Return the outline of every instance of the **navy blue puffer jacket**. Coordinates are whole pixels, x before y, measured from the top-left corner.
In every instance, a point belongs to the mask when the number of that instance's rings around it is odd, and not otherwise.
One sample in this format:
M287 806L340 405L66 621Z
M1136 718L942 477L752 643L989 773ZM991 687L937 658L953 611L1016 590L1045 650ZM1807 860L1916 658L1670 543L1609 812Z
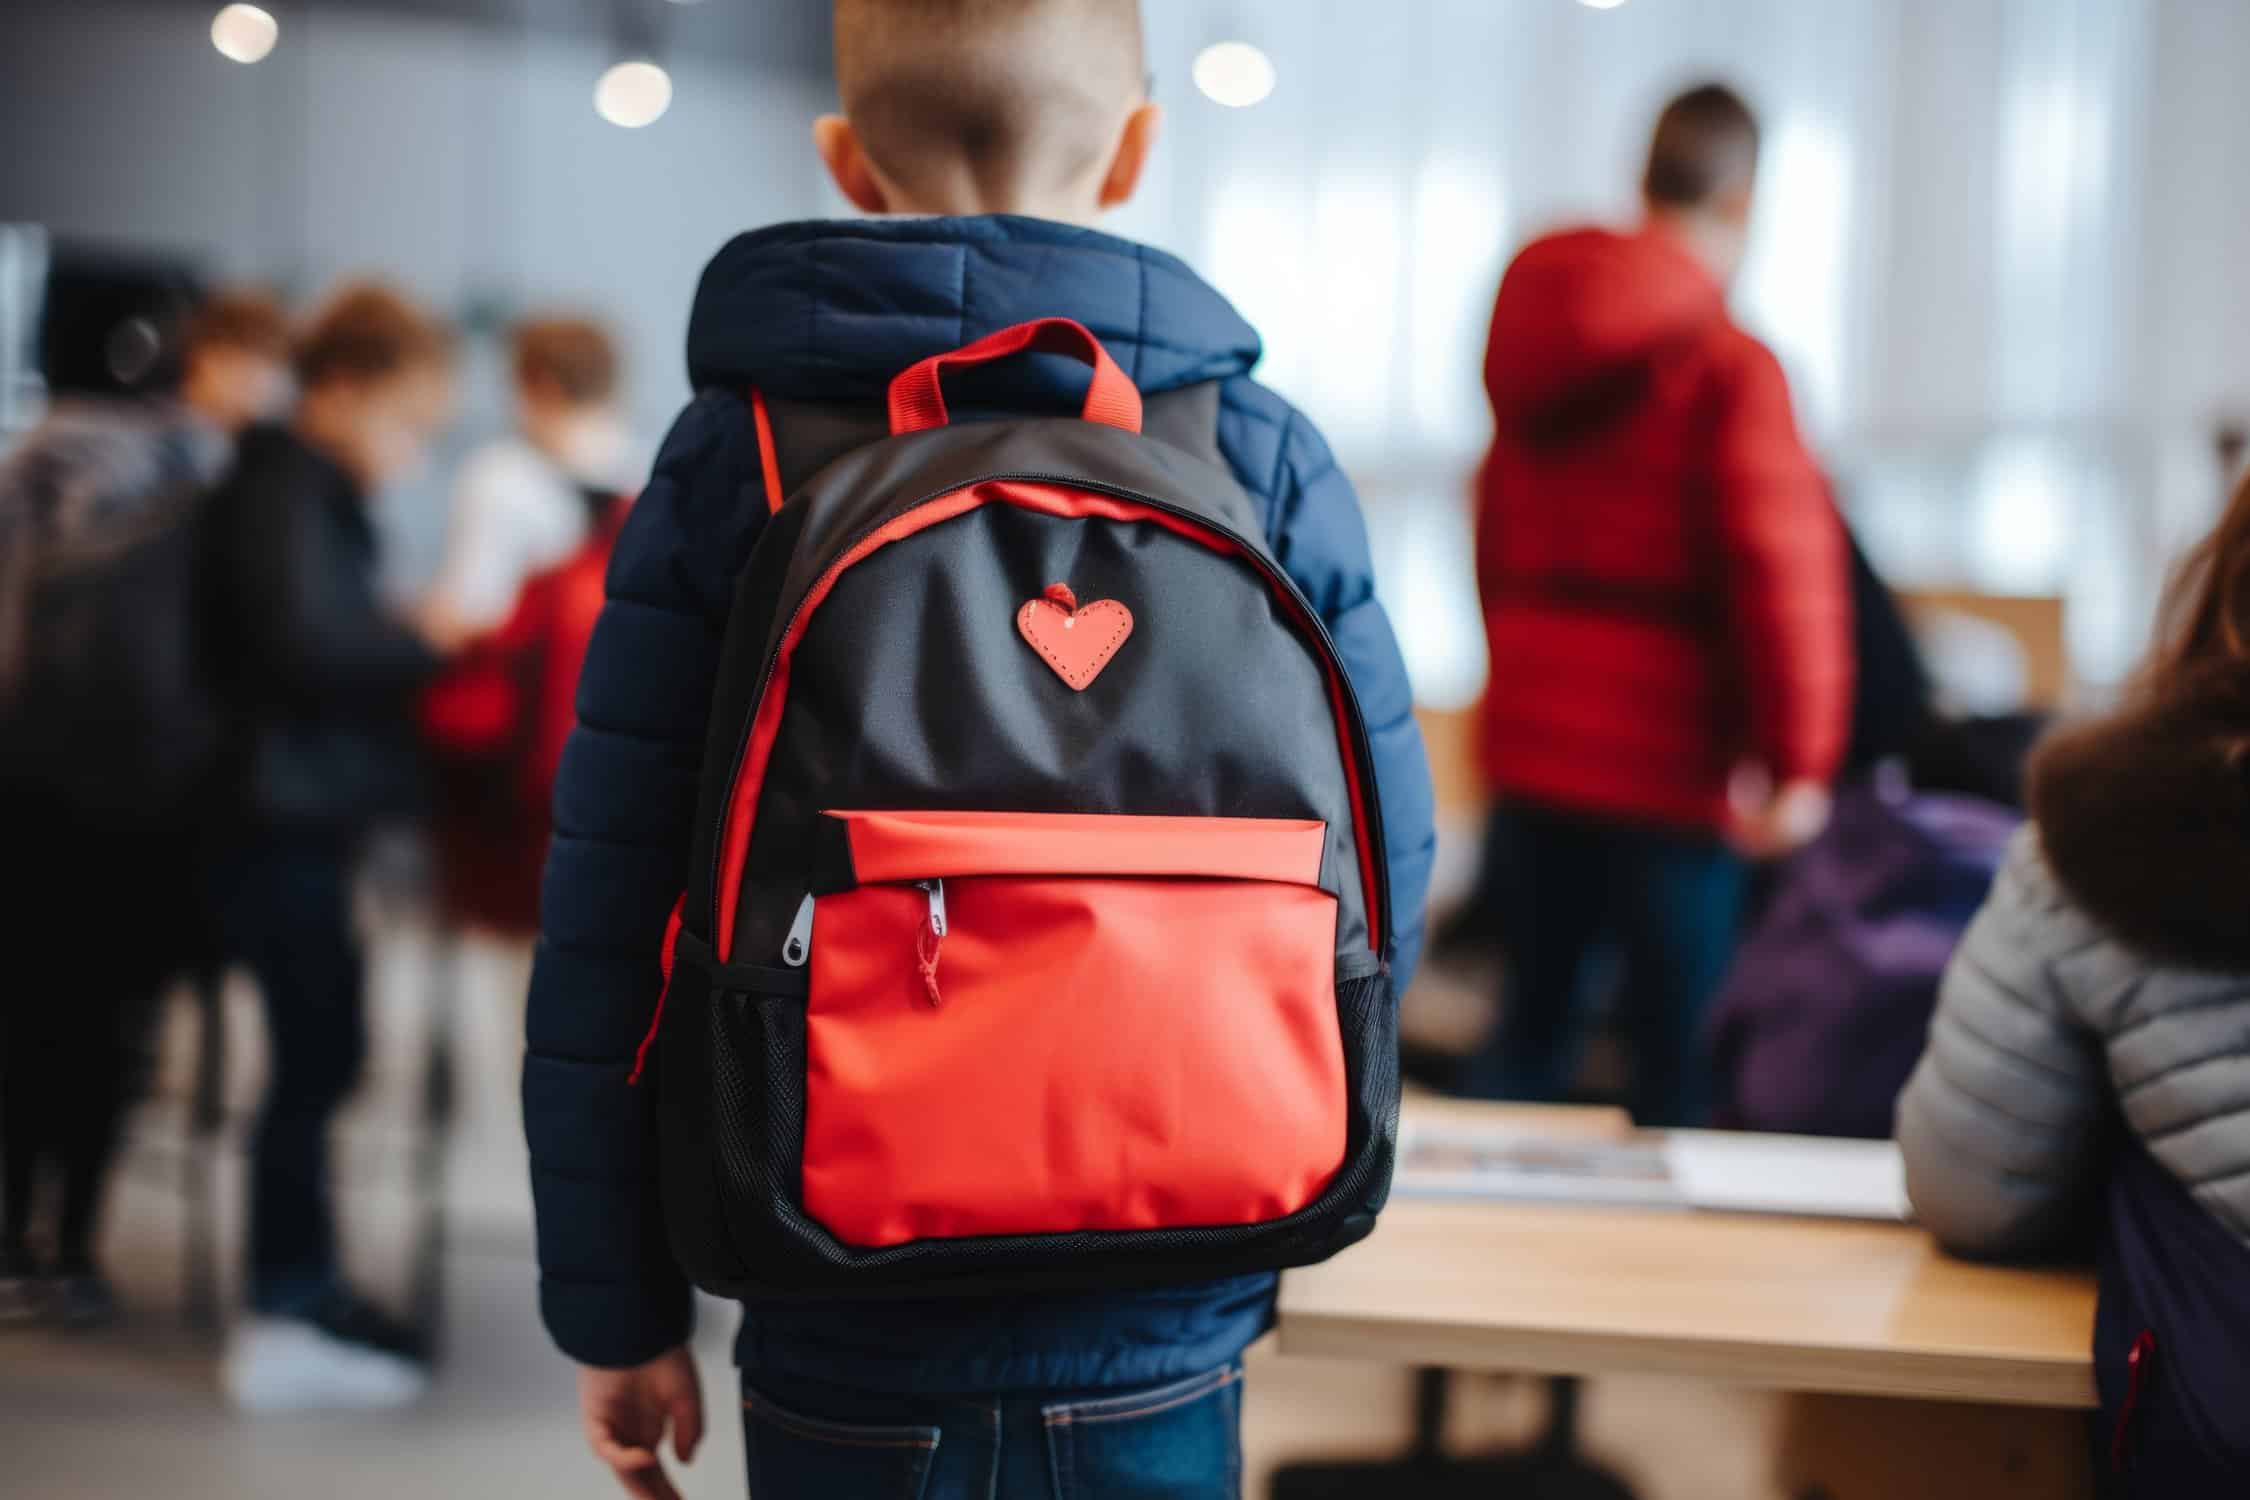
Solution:
M1401 991L1415 964L1434 842L1431 789L1401 656L1374 588L1363 521L1352 488L1310 422L1247 377L1261 350L1256 334L1221 297L1172 256L1100 233L1022 217L793 223L741 236L721 251L702 277L687 342L695 398L676 421L620 539L579 690L579 724L562 759L529 1014L524 1100L536 1194L543 1317L558 1345L581 1363L618 1367L649 1359L687 1335L692 1299L666 1245L657 1193L651 1100L625 1080L659 992L658 949L668 913L685 880L700 753L731 589L766 519L758 447L742 394L753 385L777 399L879 402L891 377L909 364L1025 319L1067 315L1091 327L1145 393L1222 381L1218 443L1247 491L1261 500L1275 552L1331 630L1368 718L1383 805L1395 909L1394 973ZM950 1392L1126 1386L1206 1369L1237 1354L1269 1321L1273 1277L1256 1276L1162 1291L1007 1299L749 1306L736 1354L747 1371L888 1390ZM1001 396L1011 408L1068 410L1083 392L1083 366L1024 360Z

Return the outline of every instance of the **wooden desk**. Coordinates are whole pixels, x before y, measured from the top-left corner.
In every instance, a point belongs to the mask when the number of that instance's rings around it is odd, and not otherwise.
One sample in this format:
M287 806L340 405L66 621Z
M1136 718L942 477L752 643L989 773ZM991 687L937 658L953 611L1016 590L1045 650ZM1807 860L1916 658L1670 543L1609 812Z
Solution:
M1282 1280L1278 1325L1282 1353L1548 1374L1662 1374L1799 1392L1877 1395L1993 1405L2077 1408L2095 1404L2090 1348L2095 1289L2089 1272L1987 1268L1950 1260L1918 1229L1902 1225L1395 1197L1371 1239L1324 1265L1290 1272Z

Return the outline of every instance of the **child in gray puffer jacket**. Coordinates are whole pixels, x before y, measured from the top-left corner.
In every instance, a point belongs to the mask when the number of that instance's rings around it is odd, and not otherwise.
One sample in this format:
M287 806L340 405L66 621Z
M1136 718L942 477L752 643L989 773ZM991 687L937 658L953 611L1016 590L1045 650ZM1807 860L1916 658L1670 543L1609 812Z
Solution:
M1925 1054L1899 1102L1897 1128L1916 1215L1953 1252L1983 1258L2041 1258L2098 1247L2102 1280L2095 1349L2104 1416L2099 1459L2122 1495L2250 1495L2250 482L2181 576L2179 627L2118 713L2055 737L2034 758L2029 785L2035 825L2019 833L2005 870L1948 969Z

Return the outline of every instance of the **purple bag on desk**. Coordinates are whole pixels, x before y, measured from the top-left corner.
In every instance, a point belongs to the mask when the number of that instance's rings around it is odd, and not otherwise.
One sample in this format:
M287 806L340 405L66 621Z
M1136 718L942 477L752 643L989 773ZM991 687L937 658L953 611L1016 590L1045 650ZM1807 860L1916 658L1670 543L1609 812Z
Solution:
M2001 866L2018 815L1996 805L1960 796L1886 794L1866 784L1841 791L1830 827L1780 871L1772 900L1740 950L1714 1010L1709 1033L1722 1127L1876 1139L1891 1134L1894 1102L1922 1051L1942 971Z

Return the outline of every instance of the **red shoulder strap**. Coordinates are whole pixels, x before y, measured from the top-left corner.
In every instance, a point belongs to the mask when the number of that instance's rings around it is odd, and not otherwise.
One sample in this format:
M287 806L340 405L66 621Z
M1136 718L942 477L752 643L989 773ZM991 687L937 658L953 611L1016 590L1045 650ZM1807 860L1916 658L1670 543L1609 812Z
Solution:
M770 513L779 511L785 501L768 408L762 390L753 387L750 392L750 401L763 474L763 480Z

